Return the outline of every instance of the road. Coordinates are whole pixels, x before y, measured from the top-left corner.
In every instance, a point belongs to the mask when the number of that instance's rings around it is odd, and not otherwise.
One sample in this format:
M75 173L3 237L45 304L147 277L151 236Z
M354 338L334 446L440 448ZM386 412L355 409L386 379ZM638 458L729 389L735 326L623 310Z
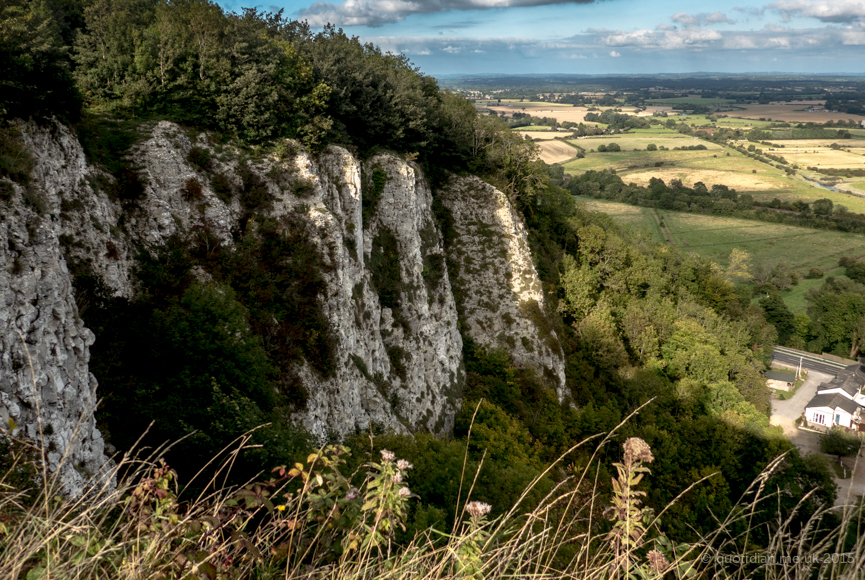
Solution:
M810 371L816 371L820 373L831 375L833 377L837 375L844 367L838 363L817 361L811 358L801 357L787 350L781 351L776 347L773 352L772 361L782 363L786 365L797 366L802 362L802 366L806 368Z
M815 394L819 385L832 379L836 373L828 374L809 369L808 378L797 390L789 400L773 399L771 403L772 408L771 423L780 426L788 438L800 451L803 455L815 453L820 453L820 435L816 433L799 429L795 425L795 420L803 414L806 405ZM852 457L842 459L842 464L850 471L856 470L853 476L847 479L841 479L835 478L835 482L838 487L838 496L834 505L847 505L855 500L857 496L865 495L865 457ZM829 456L829 461L836 462L836 458Z

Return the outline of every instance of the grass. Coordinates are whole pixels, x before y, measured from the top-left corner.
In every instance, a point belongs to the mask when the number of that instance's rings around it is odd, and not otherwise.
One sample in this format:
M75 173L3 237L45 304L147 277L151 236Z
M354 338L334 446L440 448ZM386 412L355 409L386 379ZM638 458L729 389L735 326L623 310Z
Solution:
M809 203L822 198L829 199L855 213L865 213L865 197L818 187L804 179L818 180L825 176L805 170L807 163L818 163L809 156L822 155L820 165L828 167L842 159L854 158L865 168L865 148L861 154L832 150L827 146L835 141L820 140L823 147L815 150L816 144L803 150L819 152L798 160L799 151L795 147L773 148L761 146L764 152L782 156L792 165L798 164L800 168L797 175L787 175L784 170L751 158L729 147L724 147L668 130L655 128L618 135L590 137L570 141L589 151L585 157L564 163L565 171L570 174L579 174L587 170L614 169L625 182L645 186L653 176L668 182L672 179L679 179L688 187L701 180L706 185L722 184L753 196L755 200L767 202L775 198L786 202L804 201ZM617 142L623 151L616 153L589 152L598 145ZM703 144L708 149L699 151L672 151L673 147ZM667 151L645 151L646 146L650 143L666 147ZM863 185L860 178L853 178L851 182ZM797 141L779 141L778 144L797 143Z
M656 105L673 105L677 104L692 105L706 105L729 104L736 102L730 99L716 98L684 97L674 97L676 98L656 99L647 99L645 103Z
M57 496L57 479L44 469L45 449L2 433L5 472L0 475L0 577L19 580L58 578L129 580L167 578L194 580L227 580L244 578L297 580L328 579L568 579L595 580L624 578L713 577L734 580L756 577L777 577L777 562L797 555L801 578L813 577L846 537L847 530L861 525L861 510L847 508L831 521L828 508L818 508L801 530L791 521L772 522L759 532L767 535L767 548L759 549L750 541L754 514L778 501L763 480L784 467L784 455L770 464L726 517L717 521L716 531L687 545L671 542L662 531L665 508L656 513L642 506L643 489L651 486L652 451L641 438L626 439L622 462L616 463L612 498L605 499L598 492L599 467L598 454L621 454L609 444L630 416L605 436L596 436L574 446L543 472L503 516L490 520L488 505L470 500L476 475L463 471L454 525L450 531L423 530L403 543L395 542L395 531L401 527L413 498L405 479L410 477L412 466L385 449L351 474L343 472L349 448L337 445L326 448L291 467L278 467L260 481L229 490L218 483L235 455L249 440L245 435L214 462L217 472L200 496L183 498L174 472L156 456L147 461L126 455L100 480L91 482L91 493L70 499ZM865 537L859 535L845 551L845 558L821 578L854 578L865 560ZM554 470L568 474L531 512L518 508L540 479ZM588 464L562 469L569 454L582 445L596 448ZM710 479L710 474L683 490L681 497ZM797 499L803 507L810 501L808 489ZM21 473L43 475L26 480L16 477ZM605 515L613 525L600 524ZM602 511L611 502L615 509Z
M686 251L692 251L724 267L728 265L729 255L734 247L751 253L752 262L787 259L800 276L800 284L780 293L793 313L805 311L805 294L810 288L822 285L826 276L843 276L844 268L838 267L838 259L843 256L865 258L865 239L861 235L812 229L718 216L711 216L645 208L584 197L576 198L590 210L606 213L619 222L643 228L651 233L656 241L663 242L664 238L657 224L657 216L662 218L676 245ZM825 271L824 279L803 279L811 267Z

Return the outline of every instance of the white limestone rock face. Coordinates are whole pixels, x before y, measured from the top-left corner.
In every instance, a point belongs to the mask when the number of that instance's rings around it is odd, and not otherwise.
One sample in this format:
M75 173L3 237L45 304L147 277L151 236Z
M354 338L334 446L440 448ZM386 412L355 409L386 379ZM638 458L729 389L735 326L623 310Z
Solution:
M326 377L301 360L295 367L309 398L294 418L319 437L340 436L374 425L400 432L450 432L459 406L464 373L454 285L464 297L465 328L481 344L507 346L518 364L533 366L563 394L564 378L562 354L554 333L543 331L543 295L526 241L525 229L504 195L477 179L454 178L441 194L459 234L452 251L461 270L456 281L447 270L442 236L432 214L433 196L418 166L392 155L378 155L362 163L346 150L335 146L316 156L289 142L282 158L271 156L243 161L240 151L211 144L205 134L191 135L175 124L164 121L144 126L128 157L135 172L125 191L109 173L89 164L75 135L63 126L22 125L23 139L36 160L29 191L15 184L10 201L0 201L0 256L4 269L0 274L0 420L13 419L22 435L38 439L37 399L43 424L48 426L49 460L56 471L63 449L70 449L70 459L60 471L66 493L74 493L105 465L104 445L92 415L98 394L96 380L87 368L94 336L83 324L78 311L87 307L87 294L74 295L73 272L93 274L114 297L135 298L134 270L137 248L159 246L175 235L185 239L207 231L209 241L231 249L245 222L240 195L227 193L225 188L241 189L244 171L264 184L273 199L268 211L272 219L299 222L321 255L326 289L318 298L333 334L335 369ZM212 157L207 167L191 165L189 158L194 147ZM23 344L31 353L36 385L34 390ZM192 273L205 280L210 275L199 267Z
M483 346L504 348L510 353L516 365L533 368L555 388L561 402L566 396L564 354L557 336L545 316L542 286L533 262L524 222L504 193L475 177L453 177L440 193L443 204L450 212L457 235L449 250L451 257L459 266L459 274L451 272L452 282L462 298L463 322L469 336Z
M57 492L72 496L79 493L90 479L106 472L108 467L103 438L94 424L97 381L88 370L89 348L95 335L82 324L73 294L71 280L59 241L65 227L59 219L62 194L66 189L88 195L92 193L81 181L88 173L78 154L81 149L67 131L57 128L55 133L28 127L27 142L34 150L36 163L30 187L26 188L7 182L8 200L0 201L0 346L0 419L5 427L14 423L13 435L44 443L49 467L56 476ZM108 268L107 275L120 276L120 268ZM107 209L98 207L95 214Z

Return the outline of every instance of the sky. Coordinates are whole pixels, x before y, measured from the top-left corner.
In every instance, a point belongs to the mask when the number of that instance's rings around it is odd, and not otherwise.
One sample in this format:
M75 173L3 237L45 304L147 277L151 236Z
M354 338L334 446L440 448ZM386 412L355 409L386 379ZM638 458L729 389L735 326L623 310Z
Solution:
M282 9L288 18L307 21L316 30L329 23L386 51L405 53L424 73L436 76L459 74L526 74L549 73L572 74L633 74L709 72L742 73L776 72L789 73L865 73L865 0L778 0L770 2L743 0L268 0L276 4L255 4L241 0L217 0L229 11L252 5L264 10Z

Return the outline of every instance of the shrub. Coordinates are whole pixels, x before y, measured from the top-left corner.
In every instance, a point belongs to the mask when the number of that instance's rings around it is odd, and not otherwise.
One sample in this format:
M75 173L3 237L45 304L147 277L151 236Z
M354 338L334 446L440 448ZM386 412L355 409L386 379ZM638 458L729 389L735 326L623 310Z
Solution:
M816 268L810 268L807 275L804 277L807 279L819 279L823 278L824 274L823 270Z
M657 145L655 144L648 144L646 148L647 151L657 151L658 149Z
M187 155L187 161L194 167L202 171L211 171L213 164L213 158L211 152L206 148L199 146L193 146L189 151Z

